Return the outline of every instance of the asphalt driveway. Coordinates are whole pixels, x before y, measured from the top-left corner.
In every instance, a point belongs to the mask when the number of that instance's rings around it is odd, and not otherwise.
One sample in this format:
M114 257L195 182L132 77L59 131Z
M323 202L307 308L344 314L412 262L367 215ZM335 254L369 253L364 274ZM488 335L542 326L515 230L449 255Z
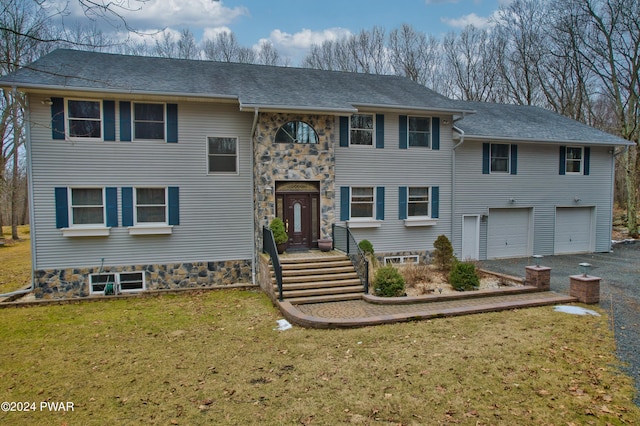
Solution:
M584 262L592 264L590 275L601 277L600 296L600 307L608 312L612 317L619 359L626 364L625 370L634 378L636 385L635 403L640 406L640 242L628 244L615 244L611 253L602 253L550 256L542 258L541 265L552 268L551 275L551 290L569 295L569 276L579 274L578 264ZM525 266L534 264L533 258L518 258L514 259L484 261L480 262L482 268L524 278Z

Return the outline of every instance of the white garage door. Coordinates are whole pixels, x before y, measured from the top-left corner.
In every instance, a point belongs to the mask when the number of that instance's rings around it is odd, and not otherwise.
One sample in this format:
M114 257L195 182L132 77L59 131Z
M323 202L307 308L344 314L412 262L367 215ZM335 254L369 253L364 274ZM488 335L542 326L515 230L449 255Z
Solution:
M523 257L529 255L531 219L531 209L516 209L489 209L487 244L487 258Z
M591 251L591 243L593 235L592 222L592 208L588 207L569 207L567 208L556 208L555 241L555 254L588 252Z

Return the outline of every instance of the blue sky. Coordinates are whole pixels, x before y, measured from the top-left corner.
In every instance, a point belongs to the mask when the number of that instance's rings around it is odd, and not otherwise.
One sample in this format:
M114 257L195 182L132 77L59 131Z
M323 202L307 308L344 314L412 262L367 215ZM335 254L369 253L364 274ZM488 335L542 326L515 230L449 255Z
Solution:
M506 0L397 0L390 2L375 0L174 0L149 0L143 4L130 0L130 4L141 9L137 11L122 11L123 15L131 26L143 31L156 31L160 30L178 33L188 27L195 35L198 42L221 31L233 31L242 46L258 46L262 40L269 40L282 54L291 58L291 65L296 65L311 45L329 39L334 39L378 25L389 31L407 22L416 29L439 37L450 31L458 31L470 23L480 27L486 25L488 20ZM73 13L67 17L67 22L77 19L82 21L87 19L78 8L77 3L72 1ZM49 0L49 3L66 3L66 0Z

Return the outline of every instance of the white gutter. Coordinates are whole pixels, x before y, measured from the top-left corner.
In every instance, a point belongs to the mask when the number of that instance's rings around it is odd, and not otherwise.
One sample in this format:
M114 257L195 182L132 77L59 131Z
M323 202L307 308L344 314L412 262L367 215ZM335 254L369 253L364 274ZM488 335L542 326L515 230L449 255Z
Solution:
M377 109L395 110L408 111L420 111L437 112L453 114L458 113L464 117L465 114L471 114L475 113L475 110L463 110L447 108L428 107L410 106L405 106L385 104L371 104L355 102L352 105L361 107Z
M529 143L533 143L544 144L542 143L557 144L575 145L577 144L582 145L605 146L630 146L634 144L625 140L626 143L596 141L570 140L544 140L533 138L520 138L504 136L476 135L466 135L466 139L473 140L479 140L484 141L491 140ZM609 135L614 137L614 135Z
M299 113L303 112L322 113L351 114L359 111L355 108L339 108L304 106L278 105L266 104L247 104L240 102L240 112L261 110L266 112L270 111L279 112L294 112Z
M0 297L9 297L31 293L35 290L35 276L34 272L36 265L36 260L35 231L33 226L34 216L33 189L33 183L31 161L30 126L25 126L26 138L25 148L26 154L29 192L30 230L31 260L31 284L29 288L2 294L0 294ZM11 88L14 95L14 117L18 116L15 108L17 108L17 87ZM27 99L24 111L25 116L24 119L26 123L30 123L30 117Z
M457 148L461 146L464 142L465 136L465 132L461 129L453 125L453 130L460 134L460 142L453 147L452 152L451 181L452 188L451 193L451 240L454 241L455 213L456 205L455 201L456 183L455 173L456 165L456 152Z

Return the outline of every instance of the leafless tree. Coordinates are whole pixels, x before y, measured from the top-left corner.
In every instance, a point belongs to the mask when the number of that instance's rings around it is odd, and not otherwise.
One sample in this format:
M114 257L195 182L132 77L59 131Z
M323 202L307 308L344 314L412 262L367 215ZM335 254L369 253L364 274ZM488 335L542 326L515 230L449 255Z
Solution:
M389 35L389 61L396 75L404 76L418 83L431 88L440 92L442 83L441 75L443 71L443 50L440 41L433 36L417 31L411 25L403 24L400 28L392 30Z
M212 39L205 40L203 44L203 54L206 59L217 61L225 62L256 63L255 54L253 49L240 46L234 34L230 32L220 32Z

